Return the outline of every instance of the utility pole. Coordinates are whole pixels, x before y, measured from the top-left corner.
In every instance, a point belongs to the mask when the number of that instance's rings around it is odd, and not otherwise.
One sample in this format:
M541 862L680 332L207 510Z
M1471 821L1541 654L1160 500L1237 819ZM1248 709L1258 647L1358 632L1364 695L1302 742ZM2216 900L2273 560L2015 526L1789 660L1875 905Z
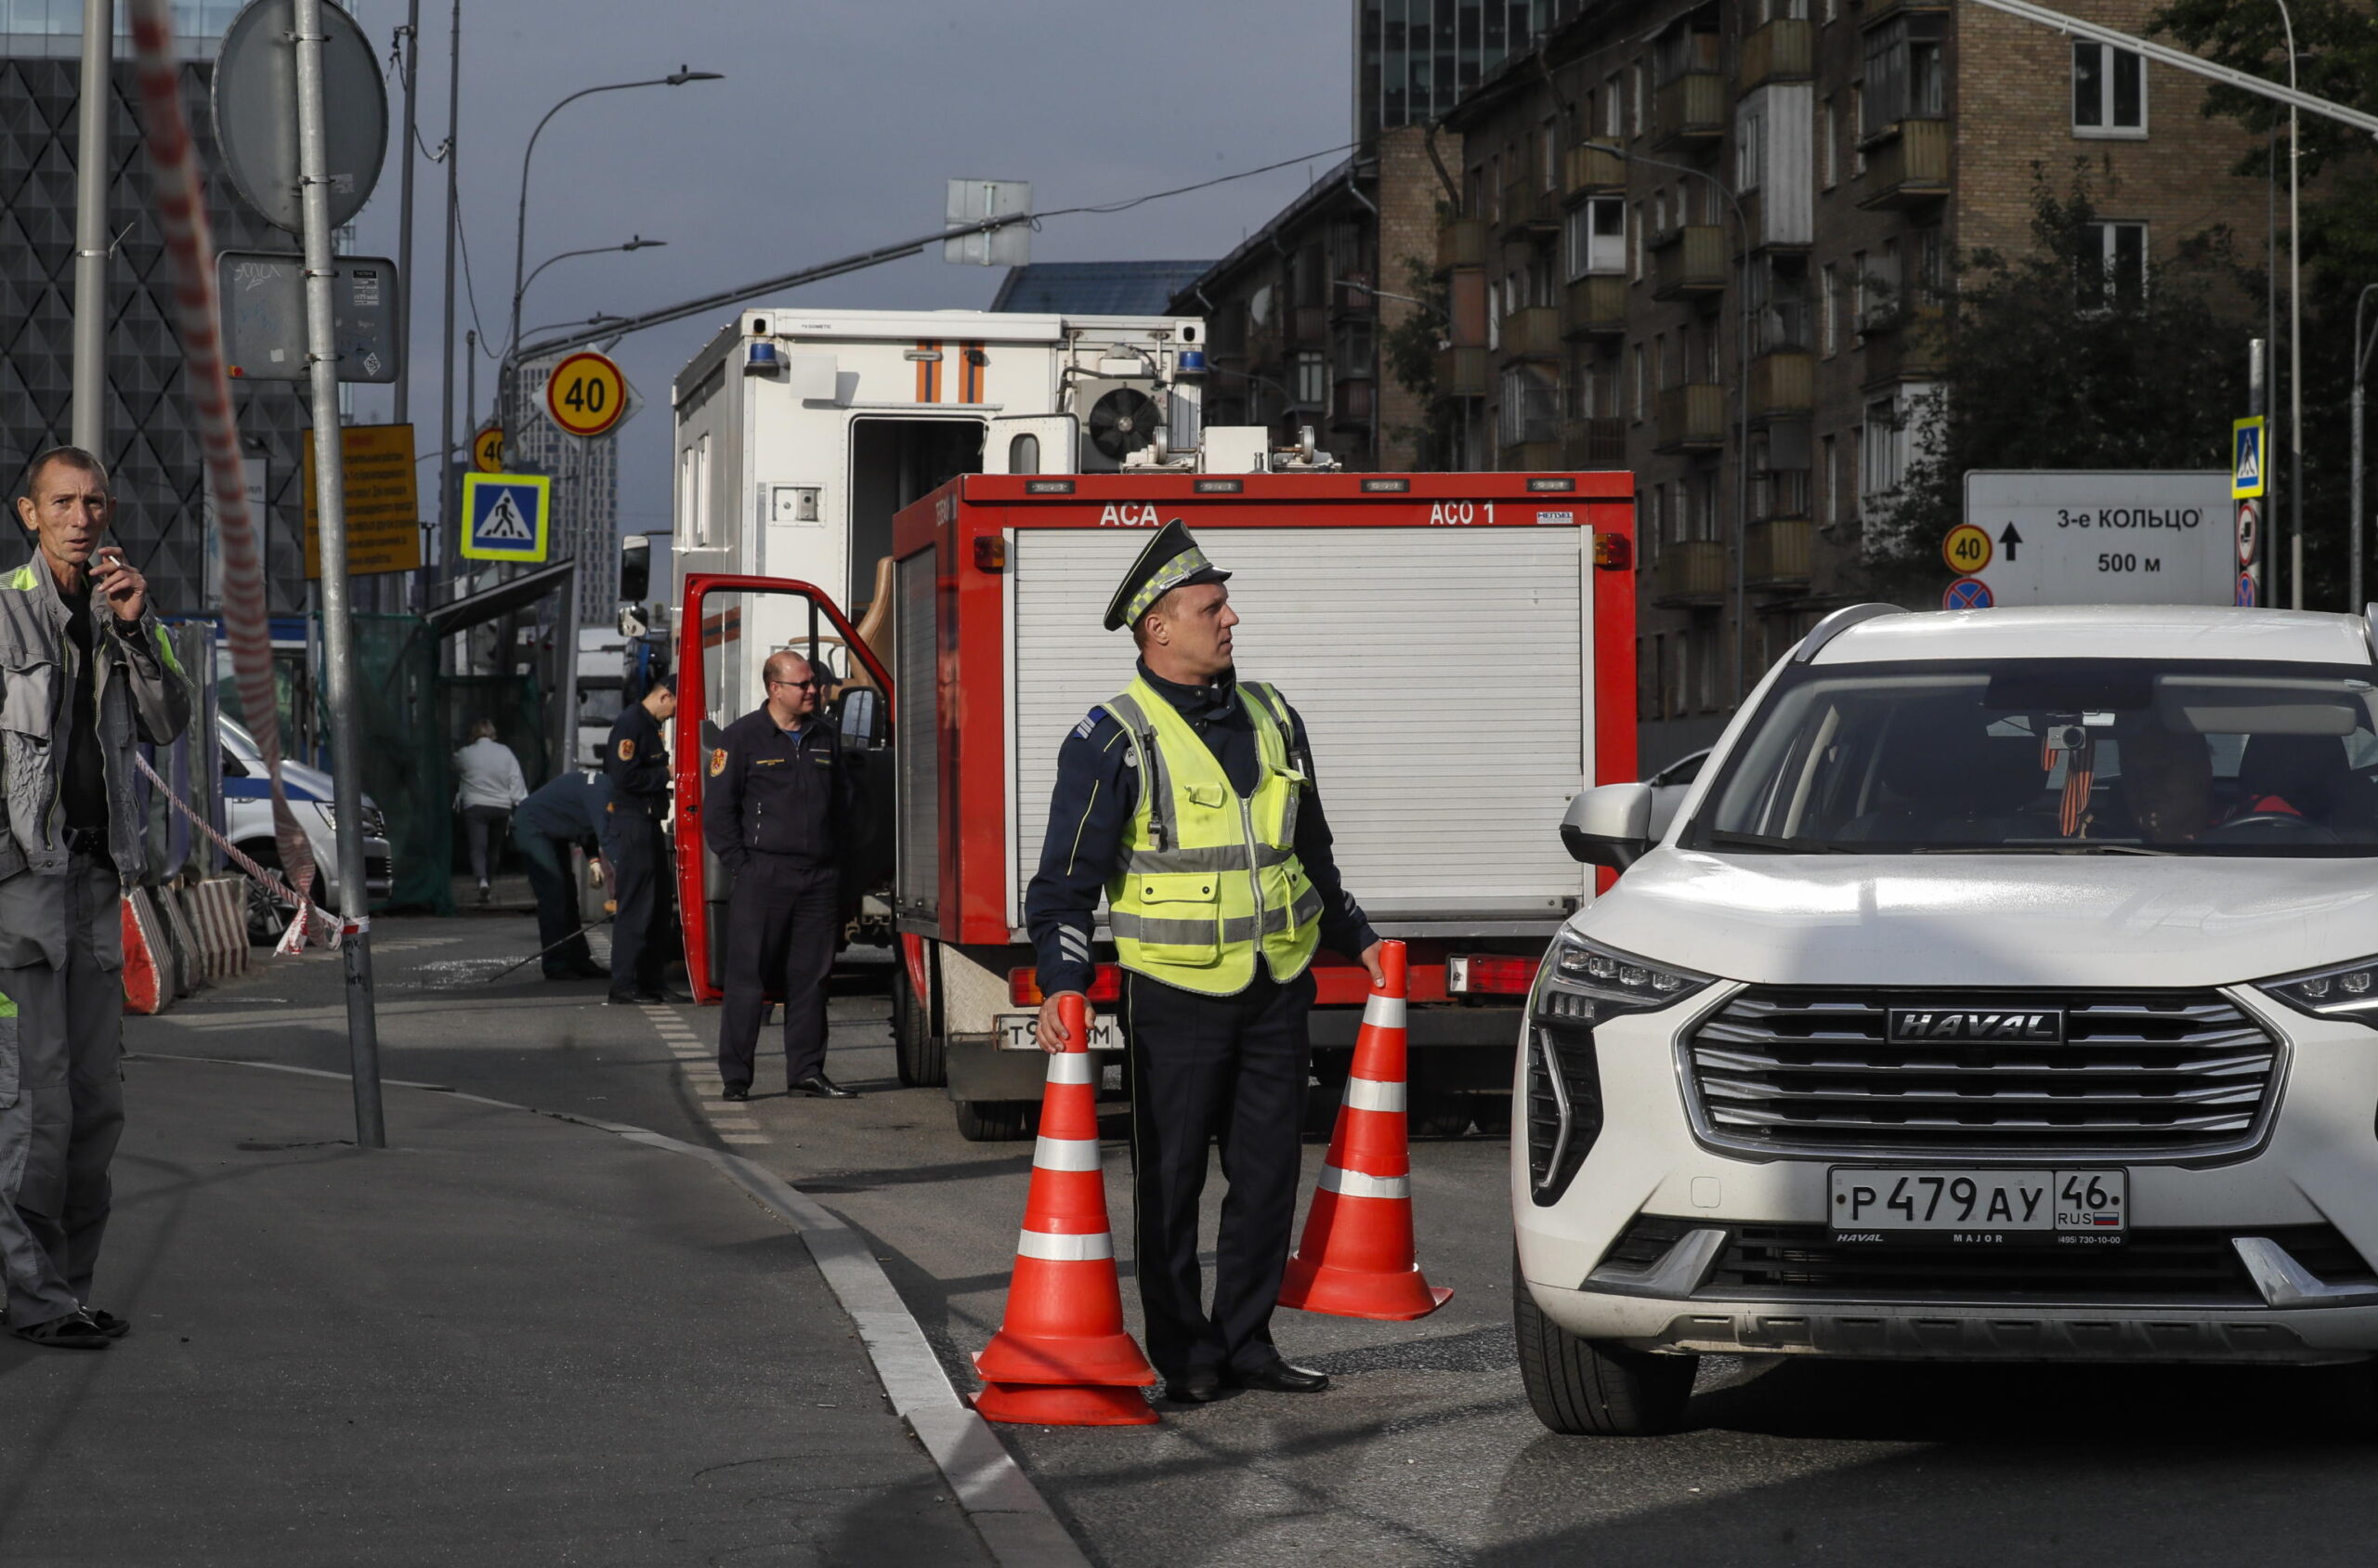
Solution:
M459 534L454 518L459 503L459 482L453 463L458 445L454 425L454 356L459 214L457 187L460 52L462 0L453 0L450 31L450 90L449 119L443 152L446 176L446 220L442 296L443 326L441 340L442 370L438 474L439 503L438 570L424 568L422 603L425 612L434 604L437 580L452 578Z
M2368 525L2364 501L2365 376L2371 346L2363 330L2363 309L2378 284L2367 284L2358 294L2355 322L2353 376L2350 399L2349 587L2347 611L2359 614L2368 606L2364 597L2365 573L2365 535Z
M344 507L343 427L339 420L333 286L336 275L329 206L329 174L324 93L322 0L293 0L308 355L315 441L321 620L325 648L342 938L358 1146L368 1150L385 1147L369 946L369 903L362 835L359 744L356 725L355 665Z
M2271 597L2264 591L2269 534L2267 527L2256 526L2252 561L2246 560L2244 521L2249 507L2256 517L2266 516L2270 494L2269 480L2274 463L2269 438L2268 404L2267 339L2257 338L2249 340L2249 417L2263 417L2260 455L2265 490L2261 497L2238 503L2241 568L2253 579L2254 604L2267 607Z
M105 368L107 302L109 143L113 30L113 0L83 0L83 40L77 111L76 216L72 387L70 427L72 443L105 461Z
M400 138L399 225L396 334L399 346L399 372L393 393L393 424L410 425L411 312L413 281L413 231L415 183L417 67L420 0L408 0L407 20L400 37L400 65L403 91L403 113ZM381 578L399 597L398 604L380 608L403 609L401 576ZM421 608L428 608L426 595L423 595Z

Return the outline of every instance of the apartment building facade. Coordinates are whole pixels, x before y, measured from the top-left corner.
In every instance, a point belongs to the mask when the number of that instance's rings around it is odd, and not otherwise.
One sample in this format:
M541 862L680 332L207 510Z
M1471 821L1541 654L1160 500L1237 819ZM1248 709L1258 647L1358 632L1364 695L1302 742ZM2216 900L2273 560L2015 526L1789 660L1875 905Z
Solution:
M1638 477L1640 708L1646 771L1711 741L1748 685L1827 610L1861 596L1863 525L1883 516L1923 438L1918 415L1938 385L1942 309L1962 257L1978 248L2027 249L2036 181L2064 183L2082 162L2098 195L2109 287L2143 280L2148 260L2220 221L2264 212L2264 184L2232 177L2243 133L2201 117L2202 79L1981 8L1925 0L1643 0L1570 19L1482 81L1445 119L1464 147L1458 215L1441 226L1436 255L1452 310L1433 391L1457 434L1459 468L1627 467ZM2072 0L2074 13L2136 33L2154 8L2146 0Z

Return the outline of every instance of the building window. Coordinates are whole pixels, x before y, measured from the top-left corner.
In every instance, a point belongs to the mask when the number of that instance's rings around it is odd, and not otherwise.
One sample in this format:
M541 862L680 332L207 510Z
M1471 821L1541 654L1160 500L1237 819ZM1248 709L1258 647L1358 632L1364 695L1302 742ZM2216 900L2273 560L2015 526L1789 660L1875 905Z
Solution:
M1821 270L1820 303L1820 353L1828 359L1836 353L1839 341L1839 323L1842 303L1842 284L1837 267L1833 264L1825 264Z
M1486 216L1484 171L1482 166L1473 164L1465 173L1464 212L1469 217L1483 219Z
M1646 102L1648 96L1647 67L1639 61L1632 69L1632 83L1630 128L1632 136L1639 137L1643 134L1646 116Z
M1918 427L1917 412L1934 390L1928 384L1905 383L1893 395L1871 400L1865 406L1865 423L1862 431L1861 505L1889 497L1900 489L1911 462L1924 445L1926 433Z
M1624 135L1624 93L1622 77L1616 73L1606 77L1601 94L1601 133L1605 138L1615 141Z
M710 479L711 437L706 432L698 438L693 452L692 477L695 528L696 536L705 546L720 543L714 525L714 514Z
M1821 518L1825 525L1832 526L1840 523L1839 489L1836 477L1836 437L1828 435L1820 439L1820 461L1818 470L1818 482L1823 486Z
M2144 298L2147 286L2147 225L2134 222L2110 222L2086 225L2087 235L2102 263L2094 272L2084 264L2077 282L2078 304L2084 311L2136 308Z
M1819 159L1822 188L1832 189L1837 183L1839 131L1837 107L1834 98L1828 95L1821 105L1818 130L1820 140Z
M2147 128L2143 56L2097 42L2075 42L2072 46L2073 132L2080 137L2144 137Z
M1644 220L1642 204L1639 202L1635 206L1635 220L1631 232L1632 256L1631 273L1634 281L1640 283L1644 278L1643 252L1644 248Z
M1646 353L1643 346L1640 343L1632 346L1632 418L1639 423L1645 418L1648 400Z
M1538 173L1541 189L1548 192L1558 190L1560 184L1560 159L1558 121L1548 117L1540 126L1537 138L1537 156Z
M1762 94L1743 102L1737 110L1737 130L1735 189L1745 194L1758 189L1764 161L1766 95Z
M1851 171L1853 177L1862 177L1867 171L1867 161L1859 129L1864 123L1865 108L1865 95L1862 83L1850 86L1848 123L1852 135L1851 150Z
M1939 118L1944 111L1944 77L1941 42L1943 20L1939 13L1902 13L1866 33L1862 134L1872 137L1908 119Z
M1564 227L1566 281L1574 281L1592 274L1621 274L1627 267L1625 210L1623 203L1614 198L1590 199L1569 211Z
M1326 356L1320 351L1301 351L1297 354L1294 365L1294 375L1297 401L1305 407L1319 408L1327 401L1327 372Z

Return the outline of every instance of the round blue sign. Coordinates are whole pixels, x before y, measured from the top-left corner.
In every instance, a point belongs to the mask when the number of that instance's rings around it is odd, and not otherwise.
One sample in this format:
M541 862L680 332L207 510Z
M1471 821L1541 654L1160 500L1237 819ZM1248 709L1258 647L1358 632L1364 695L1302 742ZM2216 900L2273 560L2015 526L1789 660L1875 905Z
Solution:
M2241 571L2237 580L2235 604L2240 608L2252 608L2256 605L2258 585L2254 576L2251 571Z
M1942 603L1945 610L1991 608L1994 602L1993 595L1984 582L1975 578L1963 578L1951 584L1944 594Z

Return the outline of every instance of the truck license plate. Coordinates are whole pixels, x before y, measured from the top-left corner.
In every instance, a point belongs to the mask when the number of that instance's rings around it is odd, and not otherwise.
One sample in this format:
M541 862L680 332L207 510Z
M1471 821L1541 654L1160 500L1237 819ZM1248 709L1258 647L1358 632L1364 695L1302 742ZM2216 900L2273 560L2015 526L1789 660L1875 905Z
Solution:
M2061 1243L2087 1236L2119 1243L2128 1228L2127 1172L2121 1169L2027 1170L1864 1168L1836 1167L1830 1169L1829 1221L1836 1241L1914 1239L1985 1245L2044 1240Z
M1036 1051L1039 1049L1036 1038L1037 1013L997 1015L999 1049L1010 1051ZM1091 1026L1088 1048L1092 1051L1119 1051L1123 1048L1118 1020L1113 1015L1101 1013Z

